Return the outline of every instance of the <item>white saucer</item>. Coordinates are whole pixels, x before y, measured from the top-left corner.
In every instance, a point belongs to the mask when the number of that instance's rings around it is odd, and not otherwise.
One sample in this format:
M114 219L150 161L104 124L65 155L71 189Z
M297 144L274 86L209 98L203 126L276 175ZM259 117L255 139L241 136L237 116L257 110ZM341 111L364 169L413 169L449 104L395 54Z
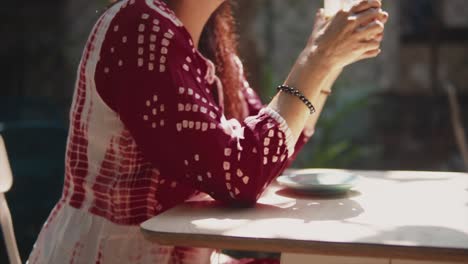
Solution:
M344 171L336 170L319 170L315 172L312 170L304 170L302 171L292 171L285 175L278 177L277 181L282 185L295 190L305 192L325 194L334 194L347 192L354 187L359 177L355 174Z

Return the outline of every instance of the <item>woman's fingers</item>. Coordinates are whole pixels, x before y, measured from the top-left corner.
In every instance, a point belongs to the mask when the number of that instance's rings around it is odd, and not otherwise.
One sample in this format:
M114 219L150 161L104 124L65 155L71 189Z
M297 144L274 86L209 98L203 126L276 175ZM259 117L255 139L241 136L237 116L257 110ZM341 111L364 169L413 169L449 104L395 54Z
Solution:
M363 53L366 53L373 50L377 50L380 49L381 42L376 40L372 40L368 41L362 42L359 44L360 46L358 50Z
M382 18L381 20L384 24L387 23L388 19L389 19L389 15L388 12L384 12L386 11L380 13L382 13Z
M377 20L370 23L365 26L357 28L356 31L355 36L360 40L364 40L366 41L372 39L376 36L383 33L384 29L384 25L381 21Z
M359 58L360 60L374 58L378 56L381 52L381 49L373 49L375 50L371 50L366 52Z
M314 23L314 27L311 36L310 36L308 41L308 45L313 45L320 34L329 23L331 21L327 19L324 12L324 9L320 8L316 13L315 21Z
M337 65L337 67L343 67L363 59L376 57L381 52L380 47L383 36L384 26L388 19L388 13L381 10L381 2L377 0L368 0L360 3L348 10L341 10L333 17L328 19L330 25L322 31L320 37L316 38L317 42L316 50L320 50L320 52L328 57L331 65Z
M357 14L372 8L380 9L382 5L381 1L377 0L363 0L365 1L361 1L359 4L355 5L351 8L349 12L352 14Z
M384 15L381 9L371 8L361 13L352 15L350 17L351 19L356 20L357 24L361 25L365 25L369 23L374 20L382 20Z
M316 14L315 21L316 29L319 30L323 29L330 21L325 15L325 12L323 8L322 8L318 10Z
M379 13L377 17L376 16L376 20L378 20L385 24L388 20L388 13L381 10L379 10ZM372 21L366 21L368 22L363 24L366 24Z
M316 18L323 18L321 17L325 18L325 12L323 8L319 8L316 13Z
M375 40L380 41L378 42L382 42L384 37L384 35L385 34L381 33L377 35L376 35L374 39Z

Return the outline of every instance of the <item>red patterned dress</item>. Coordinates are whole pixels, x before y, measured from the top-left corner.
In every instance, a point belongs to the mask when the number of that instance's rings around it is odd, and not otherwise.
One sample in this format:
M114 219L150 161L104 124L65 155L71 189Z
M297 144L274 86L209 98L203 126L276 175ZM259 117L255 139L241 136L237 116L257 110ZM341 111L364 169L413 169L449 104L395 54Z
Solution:
M177 17L161 0L125 0L114 5L102 15L93 29L84 51L78 72L76 87L70 116L71 120L66 157L65 183L62 197L44 225L29 259L29 263L210 263L214 250L163 246L146 241L140 233L139 224L203 192L227 204L253 204L269 183L285 168L292 157L313 133L304 133L296 144L284 119L272 109L263 107L257 96L247 83L239 89L245 99L245 120L227 120L223 113L222 85L215 73L215 66L194 48L190 35ZM239 74L243 74L241 62L234 58L238 63Z

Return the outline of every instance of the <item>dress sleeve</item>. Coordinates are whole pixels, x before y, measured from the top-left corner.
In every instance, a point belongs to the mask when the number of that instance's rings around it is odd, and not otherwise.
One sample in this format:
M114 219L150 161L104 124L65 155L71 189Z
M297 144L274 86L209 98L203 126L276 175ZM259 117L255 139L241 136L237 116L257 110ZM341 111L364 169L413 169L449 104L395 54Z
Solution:
M143 16L139 24L127 23L122 31L111 32L102 46L101 61L97 67L96 80L98 86L107 87L102 92L132 135L148 161L161 172L212 196L216 200L236 205L248 205L256 202L267 185L283 170L294 151L295 141L285 121L280 115L270 108L263 108L256 114L248 117L244 120L227 120L212 93L209 79L202 75L205 62L201 58L184 32L167 21L153 17ZM121 40L124 36L125 43L119 49L111 43ZM117 70L104 64L110 61L117 61ZM113 54L106 55L107 50Z
M233 56L234 61L235 60L240 76L243 81L242 94L246 102L249 115L255 115L264 107L258 94L251 88L249 83L245 77L244 67L241 61L237 56ZM315 132L315 128L310 126L306 126L303 130L296 143L294 147L294 151L292 155L288 158L288 162L286 168L290 166L296 158L299 153L302 149L308 142Z

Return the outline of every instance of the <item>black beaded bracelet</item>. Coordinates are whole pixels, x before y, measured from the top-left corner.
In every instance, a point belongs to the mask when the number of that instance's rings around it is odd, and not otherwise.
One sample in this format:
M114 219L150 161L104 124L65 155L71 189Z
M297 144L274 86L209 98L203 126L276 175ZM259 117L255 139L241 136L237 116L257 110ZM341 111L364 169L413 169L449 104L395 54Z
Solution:
M299 98L307 107L310 111L310 114L314 114L316 112L315 108L312 104L298 89L284 85L281 85L277 87L278 92L279 91L282 91L295 96Z

